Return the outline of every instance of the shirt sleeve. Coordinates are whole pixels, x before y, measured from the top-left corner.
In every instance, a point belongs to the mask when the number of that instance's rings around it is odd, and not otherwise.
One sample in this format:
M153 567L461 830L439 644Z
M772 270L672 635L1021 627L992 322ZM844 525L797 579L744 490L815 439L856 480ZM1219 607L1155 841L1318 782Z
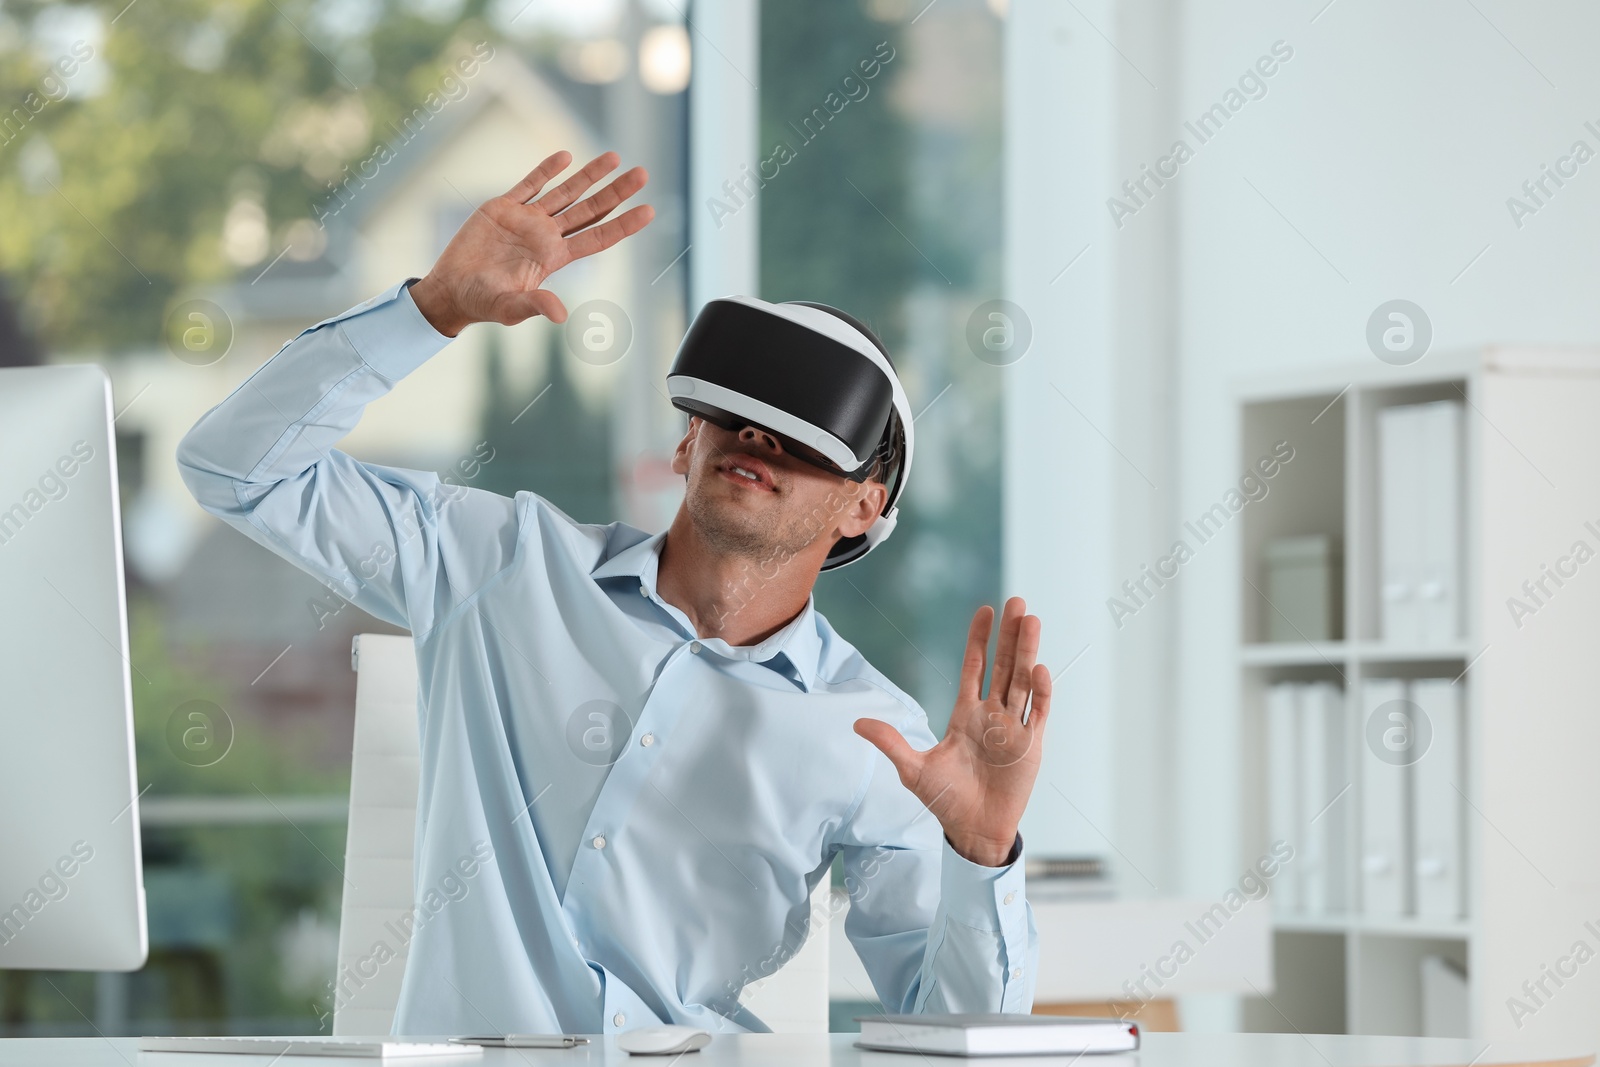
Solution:
M183 479L199 505L380 620L411 630L419 639L509 562L515 551L517 523L515 499L440 479L439 474L362 462L333 447L355 427L367 404L392 390L398 381L446 346L452 339L437 332L416 307L408 289L414 277L300 333L199 419L179 442L175 456Z
M1039 946L1033 914L1025 895L1023 843L1019 834L1006 865L986 867L963 858L951 847L935 817L902 784L889 760L878 752L864 797L847 825L842 854L849 903L844 930L861 959L886 1013L992 1012L1028 1013L1032 1011ZM915 728L902 730L915 748L925 749L935 742L923 718Z

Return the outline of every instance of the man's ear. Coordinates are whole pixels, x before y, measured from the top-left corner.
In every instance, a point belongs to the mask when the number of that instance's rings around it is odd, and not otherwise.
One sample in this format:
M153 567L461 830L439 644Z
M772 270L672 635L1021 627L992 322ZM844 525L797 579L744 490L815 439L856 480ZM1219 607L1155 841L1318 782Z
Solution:
M847 538L859 536L865 533L882 512L888 497L888 489L881 481L868 480L857 485L854 495L847 497L847 503L839 515L838 530L840 537Z
M691 416L686 434L677 445L671 461L671 470L677 474L687 476L689 472L689 456L691 445L697 434L702 423L700 416Z

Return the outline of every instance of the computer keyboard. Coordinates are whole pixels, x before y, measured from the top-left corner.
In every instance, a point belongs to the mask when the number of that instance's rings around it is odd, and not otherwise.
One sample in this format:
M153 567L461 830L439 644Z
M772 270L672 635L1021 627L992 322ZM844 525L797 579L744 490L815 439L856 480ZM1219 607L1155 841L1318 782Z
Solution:
M335 1056L382 1059L428 1056L474 1054L482 1053L482 1046L474 1044L393 1040L376 1038L332 1037L224 1037L194 1036L190 1037L141 1037L137 1045L141 1051L253 1054L272 1055Z

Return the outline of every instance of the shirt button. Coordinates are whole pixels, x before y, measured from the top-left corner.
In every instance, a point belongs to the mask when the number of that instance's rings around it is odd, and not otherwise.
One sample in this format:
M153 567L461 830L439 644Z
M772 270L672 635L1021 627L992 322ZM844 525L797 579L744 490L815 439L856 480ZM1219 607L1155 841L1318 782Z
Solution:
M596 835L592 840L592 844L595 849L603 849L606 844L606 839L604 835Z
M626 1021L626 1017L624 1013L618 1012L613 1017L612 1021L615 1026L620 1027L624 1025Z
M640 744L645 747L653 746L654 740L653 733L645 733L640 739Z
M1014 979L1021 979L1023 974L1021 967L1013 969L1010 976Z
M639 588L639 592L641 596L648 597L649 593L647 588L645 585L641 584Z
M692 641L689 646L690 652L697 655L702 649L702 645L697 641Z

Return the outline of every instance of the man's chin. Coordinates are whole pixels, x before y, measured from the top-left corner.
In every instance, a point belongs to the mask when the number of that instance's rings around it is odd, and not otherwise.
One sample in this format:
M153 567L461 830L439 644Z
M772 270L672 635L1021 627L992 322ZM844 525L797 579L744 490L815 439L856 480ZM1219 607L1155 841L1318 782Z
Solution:
M782 528L771 505L774 501L742 499L757 496L756 491L731 487L731 494L721 492L699 493L688 509L690 518L703 541L720 551L740 556L764 556L777 550L776 541Z
M759 506L737 501L719 501L710 502L699 516L700 525L742 537L759 537L764 534L770 536L775 530L771 512Z

